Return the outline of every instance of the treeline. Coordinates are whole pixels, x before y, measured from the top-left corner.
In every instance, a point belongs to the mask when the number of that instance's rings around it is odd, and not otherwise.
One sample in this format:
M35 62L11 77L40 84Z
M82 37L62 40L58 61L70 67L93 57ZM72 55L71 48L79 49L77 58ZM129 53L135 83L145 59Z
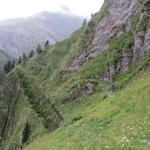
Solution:
M18 60L11 60L13 61L9 60L4 66L3 69L7 75L13 68L14 70L15 65L21 64L22 62L23 61L27 59L27 58L31 58L37 53L38 54L42 53L43 49L41 45L39 44L38 43L36 50L35 51L33 50L32 49L28 56L27 56L24 52L22 56L20 56ZM49 48L50 44L49 46L49 41L47 40L44 46L44 49Z

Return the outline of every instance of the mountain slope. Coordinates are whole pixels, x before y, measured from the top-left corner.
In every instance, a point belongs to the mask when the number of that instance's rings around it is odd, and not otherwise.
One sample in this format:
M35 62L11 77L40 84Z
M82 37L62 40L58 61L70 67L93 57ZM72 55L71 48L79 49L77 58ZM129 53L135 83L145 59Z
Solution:
M72 34L69 38L43 50L42 54L36 54L31 58L26 58L21 64L16 66L14 70L8 74L4 83L0 85L0 93L6 92L0 95L0 99L2 103L2 107L6 109L1 118L2 122L7 122L3 126L1 145L3 150L25 148L29 143L29 149L89 149L118 149L136 149L140 146L141 149L149 149L149 112L148 103L149 95L149 81L150 53L149 32L150 28L149 23L150 18L149 13L149 9L150 1L124 0L106 0L100 12L94 15L88 24ZM36 138L46 133L48 133L39 140L33 142ZM126 123L121 127L122 122Z
M27 53L33 49L37 48L36 47L39 43L43 45L48 39L51 44L52 44L67 37L74 31L80 27L82 23L82 18L76 16L58 13L43 12L41 13L31 17L11 20L1 21L0 24L0 48L5 50L5 52L14 57L16 57L20 56L23 52L27 52Z
M150 111L149 107L150 103L149 99L150 85L149 71L148 71L139 77L124 89L112 95L112 93L109 93L108 98L104 98L104 96L100 93L96 93L85 100L78 102L78 104L73 103L67 105L68 108L64 114L65 116L65 120L62 124L59 129L52 133L47 134L39 138L25 148L25 150L43 150L47 149L56 150L81 150L86 149L90 150L92 149L96 150L103 149L116 149L120 150L127 149L141 149L148 150L150 147L150 140L149 136L150 132L149 130L150 122Z

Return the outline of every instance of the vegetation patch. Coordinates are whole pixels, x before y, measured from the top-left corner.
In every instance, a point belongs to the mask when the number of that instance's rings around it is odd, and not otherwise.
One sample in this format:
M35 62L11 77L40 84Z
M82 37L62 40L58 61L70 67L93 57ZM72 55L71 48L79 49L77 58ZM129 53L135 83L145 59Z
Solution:
M149 131L149 116L148 109L149 103L149 71L148 71L138 78L131 84L121 91L117 92L113 96L109 96L104 102L99 100L104 97L99 93L92 95L86 99L75 104L67 104L64 108L64 112L66 120L55 132L47 134L25 147L25 150L42 150L47 149L58 150L56 149L67 150L85 149L89 150L96 149L94 150L105 149L136 149L149 149L150 145L149 144L150 140L148 135ZM72 120L72 116L76 115L81 116L82 113L82 120L75 121L71 124L67 124L68 120ZM66 111L65 108L71 108Z

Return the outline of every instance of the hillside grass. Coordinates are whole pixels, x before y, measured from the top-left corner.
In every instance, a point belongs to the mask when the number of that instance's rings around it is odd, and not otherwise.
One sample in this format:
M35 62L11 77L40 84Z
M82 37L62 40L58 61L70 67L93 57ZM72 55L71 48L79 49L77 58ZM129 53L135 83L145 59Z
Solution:
M119 59L122 55L122 54L125 50L127 53L131 53L131 46L133 42L133 34L130 32L125 32L121 37L117 38L112 38L109 43L110 43L109 48L107 49L102 53L91 59L82 67L80 71L66 71L63 67L55 72L54 73L51 77L47 79L44 86L46 87L47 93L49 93L49 97L51 97L56 103L61 102L61 103L73 100L79 99L79 98L92 92L93 93L98 90L102 92L103 91L110 90L111 82L112 81L105 82L100 80L99 77L103 75L107 71L108 65L113 64L115 64L115 61ZM87 87L88 84L92 84L94 87L94 89L90 91ZM130 75L136 68L138 73L138 66L137 65L134 70L133 68L132 71L128 73ZM121 81L118 85L118 87L122 86L122 79L120 79ZM150 60L145 59L144 58L144 63L142 59L143 64ZM128 82L131 79L129 78ZM69 56L69 52L67 56Z
M21 65L17 66L14 71L21 87L23 96L23 101L16 104L22 109L16 110L20 119L17 119L14 130L11 128L8 132L13 132L6 142L7 149L12 148L17 148L17 143L20 143L20 148L34 139L45 133L45 131L50 132L29 145L24 150L82 150L86 149L90 150L109 149L119 150L124 149L149 149L149 144L150 140L149 133L149 93L149 77L150 71L148 71L142 76L138 77L139 75L144 73L150 65L150 57L145 55L132 64L127 72L114 74L113 78L116 85L116 93L111 93L111 81L102 81L100 77L106 73L109 65L117 65L117 63L124 54L131 54L134 41L134 33L132 30L123 34L119 37L112 37L109 42L109 47L100 54L95 57L90 59L80 70L68 70L68 66L71 60L76 56L87 51L95 34L94 28L101 18L108 14L108 10L104 7L101 15L101 12L94 15L86 27L80 29L71 35L71 37L63 41L57 43L49 48L44 49L42 53L36 54L32 57L22 61ZM32 127L27 141L23 143L20 139L24 134L24 132L28 126ZM57 115L53 112L52 105L53 103L65 120L60 123ZM134 80L136 80L131 85L127 85ZM13 121L10 127L14 126Z
M27 73L35 77L41 84L41 82L46 80L46 79L50 78L53 73L56 70L61 67L62 63L63 63L63 59L65 58L69 51L71 51L74 46L74 42L75 43L77 39L80 34L80 30L77 30L70 36L71 37L60 42L58 42L54 45L50 46L49 48L45 48L41 54L40 55L36 55L32 58L28 59L28 61L24 61L22 64L22 66Z
M28 103L27 98L28 97L21 96L18 103L16 104L15 105L14 103L16 112L11 114L14 120L15 124L15 129L11 131L13 132L11 133L8 133L8 135L7 140L5 145L4 146L5 149L16 148L20 149L22 147L23 139L23 138L27 138L28 141L29 142L33 141L36 137L43 134L46 130L43 125L42 123L42 119L39 118L39 117L32 108L30 104ZM10 121L7 126L8 126L8 129L13 127L11 127L12 122ZM28 131L26 129L27 123L29 126ZM24 131L29 133L25 133L27 135L24 135ZM12 135L10 136L9 134L10 134ZM28 142L26 141L24 141L24 142Z
M107 149L122 150L128 149L137 150L146 150L150 149L150 109L149 107L150 103L149 99L150 87L150 70L141 75L123 90L115 93L106 93L107 96L104 96L104 94L98 93L85 98L81 101L64 104L64 107L61 108L63 112L65 120L56 131L47 134L39 138L32 143L28 145L24 150L84 150L103 150Z
M87 149L96 149L101 146L104 150L108 143L108 145L112 147L114 143L117 147L121 145L111 141L113 138L105 136L109 124L118 125L118 123L113 123L114 117L118 122L124 114L121 110L124 106L124 104L115 104L115 99L123 100L118 96L121 92L111 98L112 94L110 91L111 89L111 81L105 82L97 78L106 72L108 65L113 63L121 57L123 52L130 53L133 38L133 34L130 32L125 33L119 38L113 38L109 41L111 46L101 54L90 60L88 62L80 71L75 71L65 70L65 62L70 55L70 52L75 48L75 44L80 34L80 30L72 34L71 38L58 43L49 48L44 50L40 55L37 54L27 61L23 61L21 65L17 66L14 71L25 96L28 98L24 101L27 101L37 116L37 117L41 119L41 125L50 131L60 126L60 128L51 134L45 137L50 141L50 144L41 140L41 141L37 148L45 150L50 149L54 142L54 149L84 149L84 145L88 146ZM128 82L137 77L141 69L146 66L145 70L149 67L150 57L144 57L138 60L137 63L133 64L128 72L120 74L114 76L116 84L119 90L129 83ZM25 123L19 130L18 126L14 130L14 134L9 138L16 139L15 143L10 141L7 145L11 143L10 147L16 146L17 142L22 134L26 125ZM55 113L54 114L51 105L53 103L63 117L65 121L61 124ZM134 104L127 101L124 108L130 111L134 110ZM33 124L28 121L25 114L22 118L26 117L25 121L28 125ZM35 138L44 133L44 129L41 132L36 134ZM30 142L34 139L32 135L25 144ZM91 91L88 87L89 84L95 87ZM72 137L71 146L65 144L70 142L69 138ZM129 118L129 114L125 114L125 117ZM94 141L90 141L90 137L94 138ZM99 137L102 140L99 144ZM114 128L111 132L116 132ZM101 127L106 129L102 130L101 131ZM109 139L107 144L106 140L105 139ZM119 118L119 114L122 116ZM39 146L43 144L43 147Z

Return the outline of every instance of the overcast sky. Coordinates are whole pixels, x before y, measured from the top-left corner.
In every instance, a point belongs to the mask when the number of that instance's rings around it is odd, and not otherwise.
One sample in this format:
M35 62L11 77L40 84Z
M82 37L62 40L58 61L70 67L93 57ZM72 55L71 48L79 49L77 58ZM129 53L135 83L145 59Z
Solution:
M90 16L91 13L94 13L98 11L102 5L104 0L0 0L0 20L12 18L25 17L30 16L34 14L38 13L45 10L46 11L58 11L62 10L65 11L69 11L77 15L84 16Z

